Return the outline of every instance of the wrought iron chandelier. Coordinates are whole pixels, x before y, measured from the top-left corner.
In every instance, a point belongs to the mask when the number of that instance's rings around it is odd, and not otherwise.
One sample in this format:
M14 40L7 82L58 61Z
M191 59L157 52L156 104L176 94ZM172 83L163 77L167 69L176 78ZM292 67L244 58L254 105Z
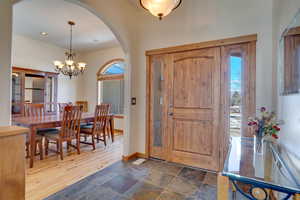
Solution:
M62 74L70 77L70 80L73 76L77 76L85 71L87 67L86 63L82 62L80 62L76 63L74 59L75 59L76 55L73 51L72 46L73 33L73 29L72 29L76 22L70 21L68 23L70 26L70 42L69 51L65 53L66 59L64 62L58 61L59 60L54 61L55 69L58 72Z
M182 0L140 0L140 3L143 8L147 10L153 15L157 17L161 20L161 19L169 14L174 10L179 7L182 2Z

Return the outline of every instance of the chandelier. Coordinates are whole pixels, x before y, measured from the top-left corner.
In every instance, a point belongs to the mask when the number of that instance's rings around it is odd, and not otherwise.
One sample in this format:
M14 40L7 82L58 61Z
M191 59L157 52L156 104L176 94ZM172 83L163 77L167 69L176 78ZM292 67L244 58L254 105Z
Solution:
M73 52L72 45L72 37L73 31L72 29L75 24L75 22L69 21L68 23L70 26L70 42L69 51L65 53L66 58L64 62L58 61L54 61L55 69L58 72L62 74L70 77L70 79L74 76L78 76L78 75L83 73L86 69L86 63L82 62L80 62L76 63L74 60L76 56L77 55Z
M161 20L161 19L169 14L174 10L179 7L182 1L183 0L140 0L140 3L143 8L147 10L153 15L157 17Z

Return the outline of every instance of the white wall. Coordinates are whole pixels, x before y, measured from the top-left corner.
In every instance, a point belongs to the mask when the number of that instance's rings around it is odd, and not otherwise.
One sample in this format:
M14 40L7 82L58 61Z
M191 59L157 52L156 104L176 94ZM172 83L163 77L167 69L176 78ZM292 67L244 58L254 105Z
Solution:
M63 61L65 58L64 56L65 50L59 47L46 43L40 41L34 40L30 38L14 34L12 44L12 65L14 66L33 69L45 71L55 72L53 64L53 60L59 60ZM58 102L73 102L77 100L77 86L78 78L74 78L73 77L71 81L68 76L59 75L58 82Z
M1 29L0 34L0 88L1 92L0 97L0 106L1 110L0 119L0 126L9 125L10 121L11 111L11 75L10 77L11 71L11 41L12 19L12 8L10 0L0 0L0 25Z
M139 152L145 152L145 123L146 69L145 51L151 49L198 42L258 33L257 52L257 72L256 76L257 80L257 107L265 106L269 108L272 107L272 52L273 48L272 31L272 0L267 0L263 1L259 0L191 0L182 2L182 6L161 21L142 10L140 12L139 20L140 20L138 32L138 48L137 53L133 57L137 63L133 63L132 74L133 79L132 90L132 95L137 97L137 106L133 107L132 120L138 122L133 126L135 150Z
M284 120L284 124L281 131L280 136L280 143L284 146L291 152L299 158L300 158L299 137L300 139L300 94L298 94L287 96L280 96L280 90L278 90L278 105L279 117ZM284 30L291 23L297 12L300 7L300 0L291 0L287 1L277 1L277 9L275 13L276 20L275 29L274 29L276 37L277 47L279 47L278 42L279 44L280 36ZM280 87L280 77L282 77L281 71L278 71L278 76L279 78L277 82L278 88ZM280 66L281 62L279 62L279 67L283 67ZM276 60L278 58L275 54ZM281 49L275 49L278 51Z

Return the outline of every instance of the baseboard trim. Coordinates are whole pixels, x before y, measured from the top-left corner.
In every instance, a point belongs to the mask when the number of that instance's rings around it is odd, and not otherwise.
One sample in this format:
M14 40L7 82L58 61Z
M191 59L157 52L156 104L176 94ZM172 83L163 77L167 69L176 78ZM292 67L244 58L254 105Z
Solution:
M125 162L129 162L127 161L137 158L142 158L146 159L149 158L145 155L147 154L136 152L132 154L127 156L122 156L122 160Z
M149 158L145 155L147 154L137 152L137 154L136 152L137 158L142 158L146 159Z

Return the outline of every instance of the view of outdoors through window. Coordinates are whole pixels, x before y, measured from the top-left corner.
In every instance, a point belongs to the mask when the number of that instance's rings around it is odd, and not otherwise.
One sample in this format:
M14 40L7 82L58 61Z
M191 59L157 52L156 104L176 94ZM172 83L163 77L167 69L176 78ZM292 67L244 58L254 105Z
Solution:
M110 80L102 80L98 82L98 89L99 87L98 96L98 103L107 103L111 105L110 112L114 113L115 114L123 114L124 112L124 82L123 78L114 78ZM124 62L115 62L115 63L108 65L102 73L102 75L119 75L124 74Z
M242 102L241 88L242 74L242 57L232 56L230 58L230 135L233 136L240 136L241 134L241 112L242 106L241 108Z

